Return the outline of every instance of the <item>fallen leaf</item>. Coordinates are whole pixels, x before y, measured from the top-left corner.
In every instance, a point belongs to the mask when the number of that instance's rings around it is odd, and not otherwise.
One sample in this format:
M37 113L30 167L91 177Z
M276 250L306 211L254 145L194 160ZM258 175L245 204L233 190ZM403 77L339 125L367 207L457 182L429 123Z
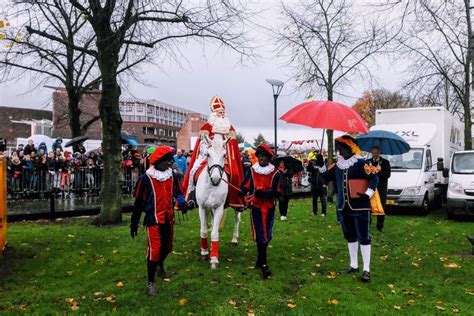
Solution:
M106 298L107 301L111 303L115 302L115 298L117 297L113 294L107 297Z
M66 237L71 238L75 238L75 235L71 234L67 234L69 235Z
M163 279L164 282L170 282L170 279L168 278Z
M439 300L434 303L437 305L442 305L445 303L441 300Z
M119 288L123 288L124 287L124 283L121 281L120 281L116 283L116 286Z
M295 308L297 305L292 303L288 303L287 306L291 309Z
M410 300L408 300L407 303L409 305L414 305L415 303L416 302L412 299Z
M393 290L395 286L393 285L395 284L388 284L388 287Z
M189 302L187 299L183 298L179 300L179 305L183 306L188 304Z
M339 301L337 299L333 298L334 299L330 299L326 302L331 305L335 305L339 304Z
M71 310L75 311L79 309L79 305L77 301L73 298L65 298L65 300L70 306Z
M118 251L119 250L113 249L112 252L114 254L116 254Z
M461 268L461 266L455 263L446 263L448 264L443 264L443 267L446 268Z
M394 309L399 310L401 310L401 307L396 305L395 304Z
M385 256L380 256L380 260L383 261L387 261L389 256L387 255L383 255Z
M315 266L315 267L320 268L321 266L321 264L317 263Z
M105 294L103 292L97 291L99 292L95 292L94 295L94 296L99 297L97 296L102 296Z
M335 279L337 276L337 272L335 272L331 271L327 277L333 279Z
M229 299L228 304L234 306L237 304L236 301L232 300L230 300Z
M435 308L440 311L445 311L445 308L441 306L436 305Z
M446 257L440 257L439 260L443 262L448 260L448 258Z

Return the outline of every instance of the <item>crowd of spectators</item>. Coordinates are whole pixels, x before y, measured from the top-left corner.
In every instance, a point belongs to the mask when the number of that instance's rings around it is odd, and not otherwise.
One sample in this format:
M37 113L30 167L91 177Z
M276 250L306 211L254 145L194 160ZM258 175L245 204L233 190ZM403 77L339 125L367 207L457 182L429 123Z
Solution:
M73 194L83 195L88 194L98 194L100 190L103 165L103 155L101 147L87 152L82 142L72 147L65 148L61 138L57 138L50 148L44 143L35 144L31 139L26 145L21 144L13 150L6 151L6 139L0 139L0 153L4 153L8 159L8 193L10 198L18 198L41 197L52 194L68 199ZM148 148L138 151L134 146L124 145L122 156L122 180L124 193L132 194L137 179L149 167L147 158L151 152ZM192 153L177 149L175 157L174 170L182 177L186 173ZM300 160L305 166L317 152L314 148L310 151L301 153L294 151L287 153ZM251 151L244 150L242 154L244 173L256 162L256 158ZM302 173L295 175L293 184L296 188L309 185L305 180L306 168Z

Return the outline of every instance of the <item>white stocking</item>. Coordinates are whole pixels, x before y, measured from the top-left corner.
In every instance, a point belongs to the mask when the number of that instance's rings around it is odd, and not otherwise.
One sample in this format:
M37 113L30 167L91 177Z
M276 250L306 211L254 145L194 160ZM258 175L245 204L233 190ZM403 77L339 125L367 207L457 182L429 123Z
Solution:
M358 242L354 242L352 243L348 243L348 247L350 256L350 266L353 268L358 268L358 246L359 246Z
M370 272L370 268L371 250L371 246L370 244L368 245L360 245L363 262L363 270L369 272Z

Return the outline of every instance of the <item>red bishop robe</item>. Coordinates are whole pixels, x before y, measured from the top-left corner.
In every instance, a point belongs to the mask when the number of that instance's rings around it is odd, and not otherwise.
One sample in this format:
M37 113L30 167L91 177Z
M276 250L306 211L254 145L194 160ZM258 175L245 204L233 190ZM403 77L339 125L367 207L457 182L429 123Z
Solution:
M228 182L232 185L229 185L228 201L228 205L233 208L244 208L244 200L237 188L239 188L244 179L244 175L242 161L237 141L233 136L227 144L227 157L225 165L225 170L228 176ZM183 183L183 192L187 192L189 181L190 173L199 154L201 138L196 141L196 142L187 172L186 172ZM200 131L200 135L208 134L212 140L215 134L212 131L212 125L205 123ZM235 134L235 130L231 125L230 134Z

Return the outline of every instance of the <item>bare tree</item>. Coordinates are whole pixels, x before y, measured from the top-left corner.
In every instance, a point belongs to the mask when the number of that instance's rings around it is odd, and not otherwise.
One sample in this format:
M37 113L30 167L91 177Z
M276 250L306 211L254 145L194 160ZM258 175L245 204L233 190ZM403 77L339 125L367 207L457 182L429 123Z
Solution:
M79 106L83 93L96 85L100 79L95 59L84 51L75 49L75 45L88 49L94 46L95 36L88 26L83 14L64 1L53 0L55 1L34 1L12 4L2 7L3 15L8 17L12 21L4 22L3 40L6 44L4 49L0 50L0 65L1 81L12 80L25 80L25 77L30 76L37 87L47 84L64 87L68 95L67 116L64 120L68 122L73 137L83 135L94 122L100 119L100 116L94 113L84 113Z
M102 205L98 220L100 224L116 223L121 221L121 194L120 175L121 147L120 134L122 121L119 110L119 98L121 91L118 79L118 66L122 61L133 57L136 63L149 59L148 52L174 52L187 43L186 39L214 40L226 47L243 54L246 53L246 39L243 35L245 10L238 1L224 0L196 0L192 1L172 0L129 0L125 1L105 0L69 0L70 4L86 18L93 30L95 38L95 48L83 46L74 48L96 58L102 81L102 90L99 108L103 129L104 171L101 197Z
M443 105L450 111L459 115L463 118L465 130L465 149L472 149L472 126L470 90L473 83L471 74L473 59L473 42L471 20L470 0L458 1L410 0L397 0L386 3L390 10L390 16L395 12L401 13L393 20L400 25L401 32L398 37L397 56L409 61L407 72L410 79L404 84L415 97L419 97L425 104L434 105Z
M278 53L282 54L287 56L289 65L300 88L318 93L333 102L335 95L342 93L342 88L348 85L354 78L370 78L370 72L366 65L371 57L380 52L385 48L389 40L385 30L374 21L369 22L368 18L354 11L354 1L348 0L320 0L316 1L306 0L300 0L295 6L283 5L282 19L287 22L278 30ZM332 160L333 154L333 131L327 130L329 159Z

